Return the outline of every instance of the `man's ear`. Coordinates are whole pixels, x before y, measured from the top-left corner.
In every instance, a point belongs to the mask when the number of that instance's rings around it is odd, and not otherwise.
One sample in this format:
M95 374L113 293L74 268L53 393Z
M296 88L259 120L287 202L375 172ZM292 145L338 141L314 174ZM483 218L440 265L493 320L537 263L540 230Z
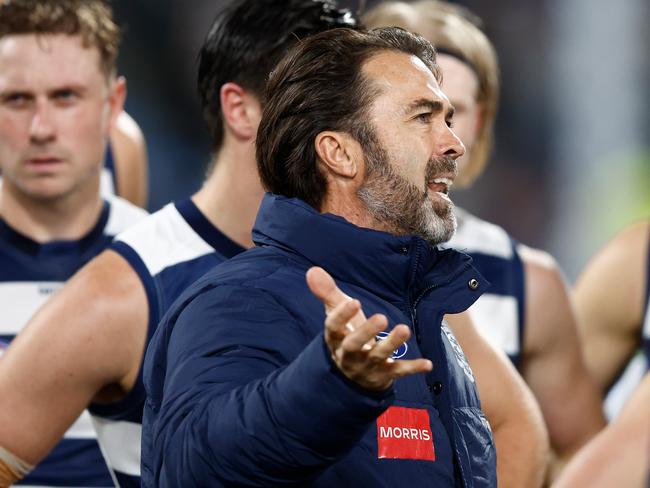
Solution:
M316 136L315 141L315 148L318 156L330 173L340 177L353 179L359 173L363 159L363 152L359 143L350 135L346 133L333 131L323 131Z
M220 97L221 107L225 123L233 134L238 138L246 140L255 138L261 115L261 108L259 103L255 97L239 85L232 82L223 84L220 90Z

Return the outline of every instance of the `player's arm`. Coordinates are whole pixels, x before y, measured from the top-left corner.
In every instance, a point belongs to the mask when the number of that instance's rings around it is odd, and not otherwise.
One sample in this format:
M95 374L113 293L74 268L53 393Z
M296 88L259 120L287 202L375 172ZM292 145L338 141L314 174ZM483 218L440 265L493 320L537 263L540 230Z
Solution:
M478 332L467 313L445 316L469 361L475 376L483 410L491 426L496 445L497 455L497 474L500 488L517 487L540 487L543 481L548 461L548 438L539 409L532 394L503 352L497 350L484 339Z
M538 401L548 430L552 449L557 457L552 466L551 479L555 478L556 474L563 464L581 447L606 425L602 410L602 397L587 369L581 348L576 320L568 289L561 273L552 257L543 252L520 246L519 251L524 262L526 298L524 348L522 374Z
M642 316L645 297L645 272L647 268L648 239L650 234L650 222L645 221L628 228L615 237L593 257L579 277L573 290L574 301L582 333L583 345L587 366L596 381L599 388L604 392L609 388L637 348L641 337Z
M646 374L643 380L628 401L620 415L574 457L553 488L571 488L576 487L607 488L617 486L633 488L643 488L647 486L650 466L650 415L648 415L648 406L650 402L650 374Z
M38 311L26 327L11 344L0 361L0 447L27 463L35 464L47 454L91 401L115 401L131 388L137 376L147 331L148 309L144 288L137 275L122 257L112 251L105 251L82 269Z
M148 163L145 139L139 126L126 112L122 111L118 116L110 135L111 147L113 151L117 178L117 194L128 200L137 206L146 207L148 194Z

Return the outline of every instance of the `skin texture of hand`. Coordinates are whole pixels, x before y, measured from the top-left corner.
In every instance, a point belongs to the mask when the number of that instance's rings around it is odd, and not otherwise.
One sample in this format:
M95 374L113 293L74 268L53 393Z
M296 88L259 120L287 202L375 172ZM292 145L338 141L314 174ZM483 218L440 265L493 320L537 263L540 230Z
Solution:
M410 329L404 324L397 325L383 341L375 341L376 335L387 328L388 322L385 316L378 314L366 319L362 311L360 302L352 299L342 292L328 273L321 268L313 267L308 271L306 276L308 285L313 294L322 301L326 309L325 340L331 352L333 360L342 373L349 379L367 390L379 391L388 389L397 378L413 374L429 372L432 368L432 362L426 359L406 360L391 360L392 352L410 338Z

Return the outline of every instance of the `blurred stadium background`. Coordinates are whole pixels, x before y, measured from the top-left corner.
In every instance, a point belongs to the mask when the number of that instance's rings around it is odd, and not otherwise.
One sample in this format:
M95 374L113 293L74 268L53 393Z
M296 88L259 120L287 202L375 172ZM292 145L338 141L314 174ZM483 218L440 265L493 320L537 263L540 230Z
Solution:
M650 29L650 2L643 0L470 0L457 2L470 8L484 20L484 28L496 47L500 58L502 87L495 151L487 171L471 190L454 192L454 200L478 215L503 226L522 242L552 252L572 282L591 254L618 230L635 219L650 216ZM195 90L196 55L208 28L223 0L113 0L116 17L125 30L119 65L128 82L127 109L140 124L147 139L150 164L150 210L156 210L169 201L191 193L199 187L210 155ZM357 9L357 1L344 1L340 4ZM378 2L368 1L366 8Z

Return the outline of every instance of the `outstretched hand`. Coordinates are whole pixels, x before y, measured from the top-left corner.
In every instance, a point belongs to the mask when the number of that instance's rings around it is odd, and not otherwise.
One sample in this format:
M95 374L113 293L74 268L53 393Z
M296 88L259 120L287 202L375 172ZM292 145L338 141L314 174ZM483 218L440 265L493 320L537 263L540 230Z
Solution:
M378 314L366 319L359 301L351 298L342 292L328 273L320 267L311 267L306 275L308 285L313 294L323 302L326 311L325 330L325 339L335 363L345 376L365 389L379 391L389 388L396 378L418 373L427 372L432 369L432 362L426 359L404 360L395 360L391 359L392 353L410 338L410 329L404 324L397 325L384 340L376 341L375 336L387 328L388 321L385 315Z

